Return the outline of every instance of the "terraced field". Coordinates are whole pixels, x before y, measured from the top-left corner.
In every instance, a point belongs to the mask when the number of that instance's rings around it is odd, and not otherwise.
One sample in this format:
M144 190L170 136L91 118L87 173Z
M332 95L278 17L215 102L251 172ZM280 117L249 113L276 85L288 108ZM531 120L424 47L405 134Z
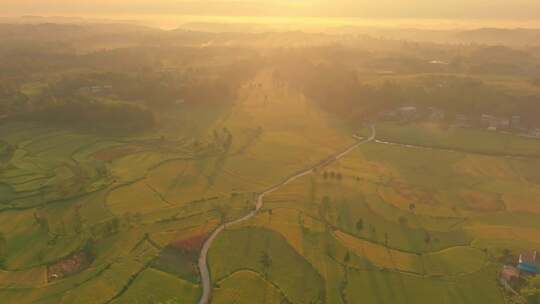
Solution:
M184 129L170 126L132 137L102 136L25 124L11 124L0 127L0 298L9 303L198 303L203 291L197 262L203 243L222 223L234 221L254 211L258 194L295 173L315 165L356 142L352 135L357 133L317 107L298 92L279 83L266 70L240 89L238 101L228 112L210 114ZM475 142L481 135L439 130L426 132L425 126L408 126L401 130L383 124L381 139L398 139L415 147L374 142L365 144L343 158L279 188L265 197L263 209L248 221L228 226L216 239L209 252L208 264L212 281L212 303L329 303L505 303L503 293L497 282L501 253L540 248L540 160L535 158L540 143L521 139L488 137L485 146ZM518 154L522 157L504 158L501 154Z

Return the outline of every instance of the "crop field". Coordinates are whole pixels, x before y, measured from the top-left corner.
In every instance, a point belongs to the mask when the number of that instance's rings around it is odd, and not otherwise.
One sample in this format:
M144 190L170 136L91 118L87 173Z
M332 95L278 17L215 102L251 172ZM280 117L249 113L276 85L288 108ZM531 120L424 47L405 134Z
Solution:
M252 299L257 299L258 303L265 304L280 304L287 300L285 297L280 291L280 290L270 283L262 276L256 272L246 270L236 272L218 283L220 287L215 292L213 302L225 304L232 303L251 303Z
M203 244L220 225L243 217L255 209L259 193L355 144L352 131L333 116L315 106L302 94L271 79L270 72L263 72L239 89L238 100L230 109L206 112L194 109L194 115L137 136L110 136L25 124L10 124L0 129L0 298L12 303L68 304L177 303L197 303L203 291L198 261ZM414 146L368 142L341 159L281 186L264 197L264 206L252 219L229 226L216 238L209 251L208 262L212 285L212 303L218 304L249 303L281 304L420 303L506 303L497 281L501 253L540 248L540 158L540 142L510 136L459 129L441 130L428 125L406 126L383 124L377 127L377 139Z
M244 233L244 240L236 242L237 246L249 246L253 241L246 229L262 229L279 233L295 251L321 275L324 281L325 291L321 303L353 303L361 299L367 303L429 303L443 299L446 303L484 303L488 294L490 303L503 303L502 293L497 284L497 257L503 249L515 252L529 248L538 248L538 225L540 218L538 211L536 173L526 167L522 158L506 158L473 153L400 146L373 143L362 147L348 157L279 189L267 197L264 210L253 219L242 225L244 230L228 230L216 244L228 243L227 236ZM217 256L228 249L217 244L210 257L210 267L218 278L224 275L223 263ZM259 259L259 266L245 261L244 266L251 271L259 271L263 264ZM277 278L273 281L282 291L288 285ZM536 159L525 159L533 168L539 164ZM242 251L252 252L252 247L237 247Z
M536 157L540 156L540 148L536 139L524 138L509 134L503 134L482 130L466 129L454 127L444 127L440 125L429 123L409 124L387 123L378 124L378 140L402 144L416 145L428 147L491 155L498 156L516 155L517 156Z

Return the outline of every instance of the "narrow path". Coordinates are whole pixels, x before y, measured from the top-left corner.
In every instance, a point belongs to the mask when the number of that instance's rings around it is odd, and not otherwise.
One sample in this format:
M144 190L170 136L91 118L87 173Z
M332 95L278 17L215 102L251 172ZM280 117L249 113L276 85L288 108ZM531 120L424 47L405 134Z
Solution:
M531 159L536 160L540 159L540 155L514 154L508 154L506 153L481 151L455 148L440 146L433 146L417 144L413 144L384 140L374 140L377 144L393 146L397 146L406 148L431 150L451 152L454 153L471 154L492 157L501 157L509 159L514 159L527 160Z
M328 165L344 157L363 144L373 141L376 136L376 130L374 126L371 126L371 136L367 139L358 142L344 150L326 159L315 165L301 171L282 181L263 192L258 196L255 210L254 210L242 218L223 224L216 229L205 242L202 248L198 261L203 291L199 304L209 304L212 291L212 285L207 262L209 250L215 240L226 228L246 221L254 217L262 208L264 204L264 200L265 196L270 194L298 179L313 173L317 169Z

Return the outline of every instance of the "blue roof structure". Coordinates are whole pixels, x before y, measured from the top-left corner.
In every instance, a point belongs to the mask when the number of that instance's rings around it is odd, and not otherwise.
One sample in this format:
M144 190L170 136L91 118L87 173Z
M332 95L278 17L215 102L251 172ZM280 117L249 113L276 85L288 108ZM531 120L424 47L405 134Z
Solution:
M521 263L516 267L520 270L528 272L534 274L540 274L540 272L537 266L535 265L530 264L526 263Z

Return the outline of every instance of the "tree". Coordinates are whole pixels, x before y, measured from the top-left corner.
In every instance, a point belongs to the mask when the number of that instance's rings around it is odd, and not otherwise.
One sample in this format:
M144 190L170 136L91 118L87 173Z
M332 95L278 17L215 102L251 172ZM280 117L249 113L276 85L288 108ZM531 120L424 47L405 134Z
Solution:
M263 272L266 278L268 275L268 271L272 264L272 261L270 256L266 252L262 254L260 259L259 261L263 269Z
M40 228L46 232L47 233L49 233L49 223L47 218L39 212L35 212L34 215L35 221L36 219L37 224L39 224Z
M412 202L409 206L409 208L411 212L415 212L416 208L416 205L413 203Z
M376 238L377 234L376 229L373 225L370 225L372 238Z
M93 259L94 259L96 255L95 248L95 239L91 238L87 240L82 250L87 256L88 258Z
M348 250L345 255L343 260L344 262L345 263L349 263L350 261L350 257L351 259L350 254L350 253Z
M83 220L80 214L79 208L78 206L75 210L74 217L74 229L76 233L76 234L80 234L83 230L84 226Z
M424 239L425 243L429 245L431 242L431 238L430 234L426 232L425 238Z
M326 170L323 174L323 179L326 180L328 179L328 173Z
M357 222L356 224L356 228L359 234L360 233L361 233L364 228L364 223L363 219L360 218Z
M114 235L115 234L119 231L120 225L120 221L119 219L115 217L111 222L111 231Z
M503 249L500 258L499 256L499 261L504 264L510 264L513 262L514 258L511 251L509 249L505 248L506 249Z

